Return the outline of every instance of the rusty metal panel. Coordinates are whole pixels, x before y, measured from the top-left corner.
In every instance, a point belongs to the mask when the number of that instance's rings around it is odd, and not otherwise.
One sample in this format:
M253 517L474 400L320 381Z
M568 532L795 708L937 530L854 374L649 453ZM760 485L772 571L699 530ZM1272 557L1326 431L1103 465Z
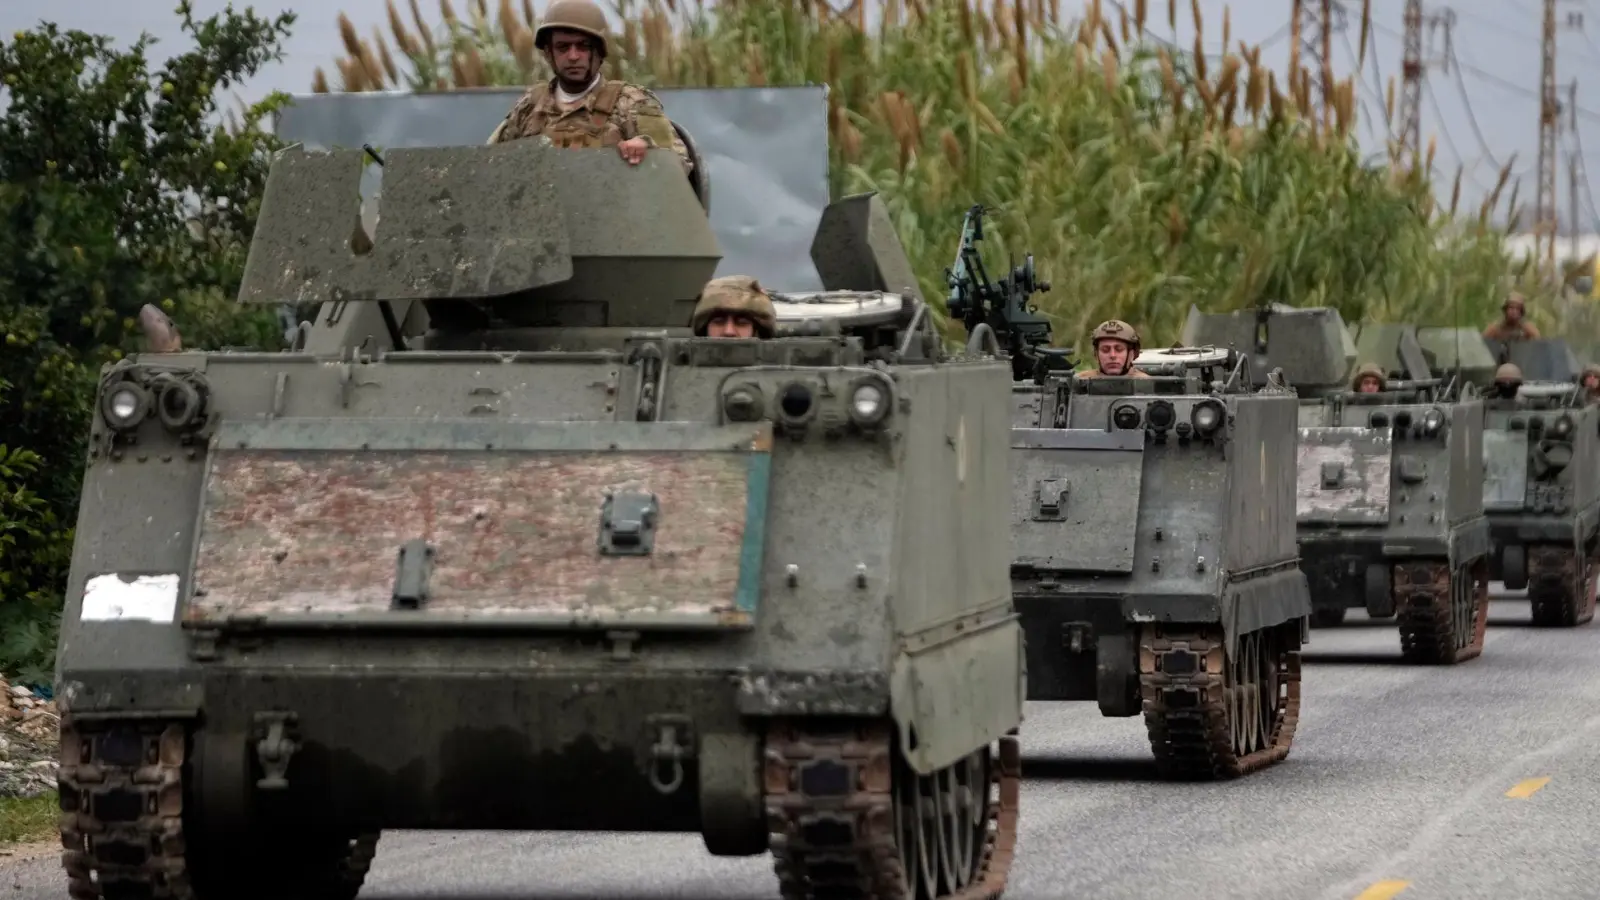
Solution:
M771 440L746 443L740 450L570 450L565 452L220 448L213 451L200 517L192 595L184 617L190 624L235 618L273 620L387 617L427 621L494 620L576 627L615 623L663 627L750 627L758 604ZM646 555L604 555L600 545L602 509L608 494L653 494L657 504L652 547ZM434 548L428 598L416 609L393 609L400 547L418 538Z
M1048 430L1014 429L1011 472L1013 564L1054 571L1125 573L1132 572L1144 458L1142 443L1128 449L1036 449L1040 442L1021 439L1019 435Z
M1392 439L1388 429L1340 427L1336 428L1303 428L1300 433L1297 470L1297 520L1303 524L1387 524L1389 518L1392 453Z
M1487 512L1518 511L1524 508L1527 491L1528 440L1526 431L1491 429L1483 432L1483 506Z

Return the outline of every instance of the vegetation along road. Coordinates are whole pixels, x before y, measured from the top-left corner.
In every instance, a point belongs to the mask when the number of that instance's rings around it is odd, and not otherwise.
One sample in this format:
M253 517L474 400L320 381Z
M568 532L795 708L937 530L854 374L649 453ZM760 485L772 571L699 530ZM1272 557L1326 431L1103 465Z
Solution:
M1025 730L1022 841L1006 900L1141 900L1155 896L1328 900L1450 900L1593 897L1586 842L1600 825L1600 683L1591 676L1599 635L1592 629L1533 629L1525 601L1496 601L1483 657L1459 668L1402 666L1393 624L1370 623L1356 612L1346 627L1315 631L1306 652L1305 688L1308 698L1293 752L1284 764L1239 782L1196 785L1158 782L1142 728L1127 720L1103 719L1091 704L1030 704ZM386 832L361 900L767 900L777 894L768 858L718 859L705 855L698 836ZM55 851L38 848L0 863L15 885L14 900L63 900L66 883Z

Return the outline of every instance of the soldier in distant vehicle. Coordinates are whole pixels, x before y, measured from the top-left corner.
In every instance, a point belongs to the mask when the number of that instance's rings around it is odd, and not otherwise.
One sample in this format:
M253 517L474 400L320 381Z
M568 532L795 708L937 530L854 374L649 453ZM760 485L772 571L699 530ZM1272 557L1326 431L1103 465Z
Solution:
M1518 293L1513 292L1502 305L1503 317L1484 328L1483 335L1485 339L1501 341L1526 340L1538 340L1541 336L1539 330L1526 319L1525 299Z
M1133 367L1133 362L1138 356L1141 344L1139 336L1132 326L1120 320L1108 320L1095 328L1091 337L1097 368L1076 374L1080 378L1115 377L1150 378L1148 374Z
M1383 368L1377 364L1368 363L1361 366L1356 372L1352 382L1351 390L1360 393L1378 393L1383 390L1385 375Z
M1514 398L1519 390L1523 380L1522 372L1519 367L1511 363L1504 363L1496 370L1494 386L1495 390L1494 396L1505 399Z
M1583 399L1590 404L1600 404L1600 364L1591 364L1584 367L1579 378L1579 384L1583 391Z
M733 274L711 280L703 290L691 320L691 329L696 336L719 338L773 338L776 327L776 312L768 294L754 277Z
M638 165L650 148L670 148L678 155L687 173L693 168L689 153L664 111L658 98L644 86L603 78L601 68L608 51L606 16L592 0L557 0L548 8L535 34L535 41L555 75L550 81L533 85L490 135L489 144L544 135L556 146L567 148L594 148L614 146L628 163Z

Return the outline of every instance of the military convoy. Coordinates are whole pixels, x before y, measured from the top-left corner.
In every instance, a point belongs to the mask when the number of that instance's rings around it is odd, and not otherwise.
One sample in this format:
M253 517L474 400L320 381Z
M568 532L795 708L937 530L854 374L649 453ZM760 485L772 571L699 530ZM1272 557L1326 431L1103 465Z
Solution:
M773 854L784 897L999 897L1016 843L1024 651L1008 588L1006 361L944 354L877 199L848 197L827 209L813 253L828 294L780 299L788 318L775 340L694 338L684 325L721 255L700 203L666 150L631 169L611 150L557 150L520 140L493 146L392 151L378 230L351 253L360 153L286 151L271 170L240 296L243 302L320 302L315 351L141 354L107 369L100 391L58 656L64 860L73 896L354 898L383 828L690 831L715 855Z

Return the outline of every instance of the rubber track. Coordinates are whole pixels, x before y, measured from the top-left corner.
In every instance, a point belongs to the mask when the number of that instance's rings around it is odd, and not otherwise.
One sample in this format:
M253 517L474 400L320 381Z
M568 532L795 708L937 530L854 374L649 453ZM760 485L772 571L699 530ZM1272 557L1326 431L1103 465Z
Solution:
M1265 748L1240 758L1235 754L1225 695L1226 654L1220 626L1201 630L1146 625L1140 639L1140 683L1144 717L1158 768L1165 777L1195 780L1227 779L1249 774L1287 758L1298 723L1301 699L1301 659L1297 635L1280 626L1279 640L1288 642L1289 648L1281 651L1278 660L1279 691L1271 740Z
M1395 565L1392 570L1392 587L1399 625L1403 658L1412 663L1449 665L1468 661L1481 655L1486 637L1489 604L1486 562L1480 560L1473 565L1460 567L1455 577L1469 578L1473 584L1473 632L1470 642L1458 647L1454 615L1454 584L1448 563L1442 561L1410 562Z
M158 720L96 723L92 730L80 728L66 715L60 725L59 825L69 896L73 900L195 900L197 895L189 880L183 824L187 737L185 724ZM355 898L374 858L378 834L357 837L342 867L347 896Z
M1597 571L1593 561L1583 560L1583 575L1579 574L1580 555L1569 547L1542 545L1528 548L1528 595L1531 603L1533 624L1547 627L1574 627L1592 622L1596 609L1595 584Z
M785 723L775 723L768 731L765 754L764 781L771 850L783 900L915 900L899 854L894 809L895 745L889 723L865 724L853 733L818 733ZM1000 738L998 755L992 760L988 818L991 824L978 877L963 890L941 896L941 900L997 900L1004 892L1015 852L1020 788L1020 749L1016 736ZM813 784L814 792L808 793L803 782L823 782L829 770L848 773L849 784ZM802 778L803 770L818 762L825 764L806 773L815 777Z

